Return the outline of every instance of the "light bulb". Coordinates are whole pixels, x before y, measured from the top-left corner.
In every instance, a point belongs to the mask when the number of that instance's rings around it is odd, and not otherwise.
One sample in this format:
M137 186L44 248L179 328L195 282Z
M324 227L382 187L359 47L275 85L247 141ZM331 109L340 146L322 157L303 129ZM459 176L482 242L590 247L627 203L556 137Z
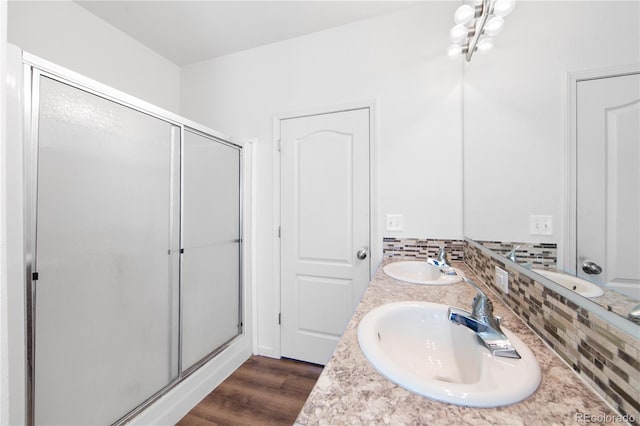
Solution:
M489 19L484 27L484 33L489 36L494 36L498 34L502 31L504 23L504 18L495 16Z
M461 46L457 44L452 44L451 46L450 44L447 50L447 55L451 57L454 57L460 55L462 52L462 46Z
M495 0L493 8L493 13L495 16L502 17L509 15L513 10L515 6L515 0Z
M467 5L462 5L454 12L454 20L457 24L461 24L463 25L469 23L475 16L475 10L473 6Z
M489 38L483 38L485 39L480 40L477 45L477 51L480 53L486 53L490 51L493 47L494 44L493 39Z
M468 36L469 30L466 26L462 25L456 25L451 29L450 34L450 39L452 43L458 43L464 40Z

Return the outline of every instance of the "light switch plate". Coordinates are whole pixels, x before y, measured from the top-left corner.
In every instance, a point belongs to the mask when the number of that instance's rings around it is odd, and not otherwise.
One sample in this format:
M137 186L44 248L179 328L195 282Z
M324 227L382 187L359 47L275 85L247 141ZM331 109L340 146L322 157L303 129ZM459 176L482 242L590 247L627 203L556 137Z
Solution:
M552 217L551 215L530 215L530 235L552 235L553 232Z
M403 231L404 229L404 218L403 214L386 214L386 231L390 231L394 232Z
M508 276L508 272L496 266L495 269L495 283L496 287L500 288L505 294L509 294Z

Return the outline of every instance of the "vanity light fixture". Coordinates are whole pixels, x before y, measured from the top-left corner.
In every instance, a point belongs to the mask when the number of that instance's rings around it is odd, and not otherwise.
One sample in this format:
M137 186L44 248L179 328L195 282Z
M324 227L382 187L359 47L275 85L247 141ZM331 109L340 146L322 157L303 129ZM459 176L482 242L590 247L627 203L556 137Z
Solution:
M503 17L508 15L515 8L515 0L481 0L481 4L474 6L467 4L461 5L454 14L454 20L456 24L450 31L450 39L452 43L448 48L447 53L450 56L457 56L463 53L467 62L469 62L474 52L485 53L492 49L494 43L492 37L498 34L502 31L504 25L504 21Z

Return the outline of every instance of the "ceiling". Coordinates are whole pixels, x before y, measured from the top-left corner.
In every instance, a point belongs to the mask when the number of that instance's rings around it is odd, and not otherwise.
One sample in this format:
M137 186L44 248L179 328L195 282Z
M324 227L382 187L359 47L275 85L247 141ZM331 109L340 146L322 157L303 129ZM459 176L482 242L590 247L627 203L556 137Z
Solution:
M112 1L76 0L78 4L174 63L181 66L295 37L406 8L416 3L411 1L199 1Z

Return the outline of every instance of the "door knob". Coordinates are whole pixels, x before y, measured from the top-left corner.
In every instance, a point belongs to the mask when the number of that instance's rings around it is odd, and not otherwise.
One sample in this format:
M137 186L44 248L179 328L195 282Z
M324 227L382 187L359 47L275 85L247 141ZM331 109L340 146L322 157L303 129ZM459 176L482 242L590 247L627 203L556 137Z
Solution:
M359 260L364 260L367 256L367 250L365 249L361 249L357 251L356 256Z
M585 273L590 274L596 275L601 273L602 272L602 268L594 262L591 261L583 262L582 269Z

